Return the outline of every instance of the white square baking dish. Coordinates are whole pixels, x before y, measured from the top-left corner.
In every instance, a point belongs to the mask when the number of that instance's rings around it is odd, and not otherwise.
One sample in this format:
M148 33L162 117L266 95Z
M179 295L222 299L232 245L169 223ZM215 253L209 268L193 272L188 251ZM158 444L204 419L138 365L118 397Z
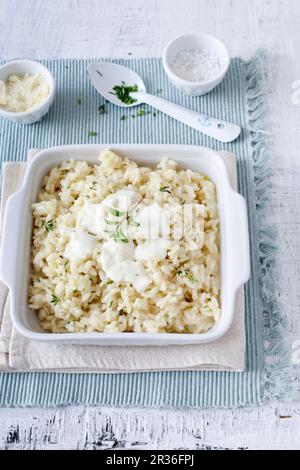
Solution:
M215 341L227 332L234 318L235 301L237 290L248 280L250 273L249 241L246 204L244 198L232 189L229 182L226 168L222 159L215 151L202 147L174 145L124 144L106 145L75 145L50 148L38 153L28 166L22 187L8 199L4 217L0 264L0 278L9 287L10 295L11 315L14 326L21 334L33 340L66 343L130 346L135 345L199 344ZM65 160L75 159L97 162L100 152L109 146L117 152L134 160L139 164L151 166L157 164L165 155L177 161L181 167L188 168L205 174L216 184L220 224L221 246L221 318L209 332L199 334L152 333L47 333L40 327L37 316L28 306L28 290L31 265L30 260L32 229L31 204L36 201L44 175L53 167Z

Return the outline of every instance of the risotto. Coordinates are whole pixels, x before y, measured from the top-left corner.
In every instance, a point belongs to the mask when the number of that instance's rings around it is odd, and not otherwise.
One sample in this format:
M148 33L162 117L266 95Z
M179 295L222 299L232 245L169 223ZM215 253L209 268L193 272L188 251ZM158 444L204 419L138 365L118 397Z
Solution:
M33 217L32 269L31 284L29 288L29 306L37 312L42 328L51 332L111 332L200 333L208 331L220 319L220 273L219 228L216 187L208 178L197 172L177 168L177 163L164 157L156 168L142 167L108 149L101 153L98 164L92 164L85 161L67 161L52 169L44 179L38 201L32 205Z

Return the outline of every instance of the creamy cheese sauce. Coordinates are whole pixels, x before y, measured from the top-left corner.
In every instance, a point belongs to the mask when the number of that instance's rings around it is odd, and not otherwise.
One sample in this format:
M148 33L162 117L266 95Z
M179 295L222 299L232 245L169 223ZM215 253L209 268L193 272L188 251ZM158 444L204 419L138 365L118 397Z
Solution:
M134 254L134 259L144 261L152 260L156 260L156 261L164 259L167 255L167 251L168 241L161 239L155 240L146 240L143 242L138 244L135 249Z
M85 201L84 206L80 209L77 220L77 226L101 238L108 238L108 232L115 229L114 225L116 225L123 221L127 213L135 207L141 201L141 196L138 192L128 189L124 189L108 196L99 204L95 204Z
M138 261L134 261L135 244L131 241L127 243L117 242L113 240L108 240L102 244L102 252L99 260L102 268L108 277L110 279L117 283L126 282L130 282L135 287L137 291L142 291L151 283L151 279L147 276L142 263Z
M82 259L90 255L97 245L97 238L106 239L101 246L101 253L99 257L99 265L108 278L119 284L123 282L131 283L138 291L142 291L152 282L146 271L142 261L156 261L164 259L167 255L167 248L168 242L160 237L169 233L168 221L165 213L156 202L150 205L140 204L142 197L138 192L130 189L123 189L105 198L101 203L95 204L85 201L84 206L80 209L77 219L77 228L69 234L69 239L64 256L74 261ZM118 231L121 227L122 237ZM127 217L133 221L131 225ZM136 243L131 240L135 239Z
M87 257L92 254L93 250L97 247L97 240L93 236L88 234L88 233L81 229L77 228L71 233L69 242L65 250L64 256L69 259L75 261L81 260Z
M129 260L133 260L134 254L134 243L131 241L127 243L117 242L113 240L109 240L103 243L100 258L100 262L103 269L106 273L113 267L119 263L125 261Z
M101 203L103 207L110 208L114 208L121 212L128 212L134 208L141 201L142 197L139 193L133 190L129 189L118 190L116 193L110 195L104 199Z
M138 207L133 215L133 219L140 225L135 229L134 236L138 239L157 239L162 236L166 238L169 234L170 229L169 228L167 216L165 212L157 203L146 206L142 205Z
M106 225L104 221L105 216L105 212L104 207L100 204L93 204L89 202L85 202L84 206L80 210L78 214L77 221L77 226L95 235L102 236Z

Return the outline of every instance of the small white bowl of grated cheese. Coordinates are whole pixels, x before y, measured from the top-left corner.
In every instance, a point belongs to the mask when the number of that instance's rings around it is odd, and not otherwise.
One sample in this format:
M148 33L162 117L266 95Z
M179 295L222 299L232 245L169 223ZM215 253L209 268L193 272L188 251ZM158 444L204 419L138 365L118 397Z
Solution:
M38 62L27 60L17 60L8 63L0 67L0 116L21 124L30 124L39 121L48 111L53 101L55 92L55 84L53 76L48 69Z
M164 69L169 79L177 88L186 93L195 96L199 96L207 93L221 83L230 65L230 58L228 50L222 42L215 37L205 33L197 33L178 36L169 42L163 51L162 60Z

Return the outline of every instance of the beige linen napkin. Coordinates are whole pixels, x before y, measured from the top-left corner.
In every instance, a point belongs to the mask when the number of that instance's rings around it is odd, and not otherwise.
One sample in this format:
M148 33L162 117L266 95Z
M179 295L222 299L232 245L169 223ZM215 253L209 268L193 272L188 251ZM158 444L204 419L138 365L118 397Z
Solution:
M19 370L26 371L58 371L87 372L127 372L169 370L215 370L242 371L244 367L245 339L244 310L244 292L242 288L237 295L235 317L232 326L227 334L217 341L212 343L199 345L141 347L97 346L65 345L32 341L20 335L12 326L9 309L9 297L7 288L0 282L0 370L13 371ZM6 201L9 195L20 187L26 168L26 163L3 163L3 178L1 204L1 222ZM227 152L220 152L226 164L232 186L236 188L237 184L236 165L236 159L234 155ZM33 157L37 150L30 150L28 159Z

